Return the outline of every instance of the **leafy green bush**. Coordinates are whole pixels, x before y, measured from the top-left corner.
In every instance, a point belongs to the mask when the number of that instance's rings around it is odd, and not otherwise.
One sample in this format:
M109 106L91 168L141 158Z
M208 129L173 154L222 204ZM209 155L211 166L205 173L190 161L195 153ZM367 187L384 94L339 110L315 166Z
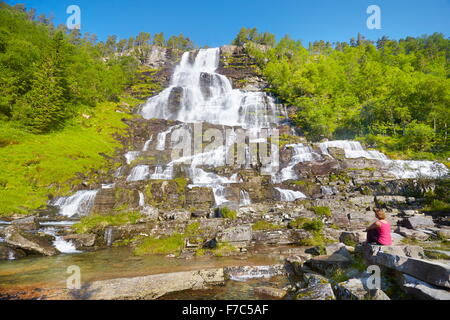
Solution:
M322 206L318 206L316 207L311 207L310 209L317 215L321 217L328 217L328 218L332 216L331 209L328 207Z
M226 219L236 219L237 217L237 212L234 210L232 210L227 207L223 207L219 209L219 212L222 217Z

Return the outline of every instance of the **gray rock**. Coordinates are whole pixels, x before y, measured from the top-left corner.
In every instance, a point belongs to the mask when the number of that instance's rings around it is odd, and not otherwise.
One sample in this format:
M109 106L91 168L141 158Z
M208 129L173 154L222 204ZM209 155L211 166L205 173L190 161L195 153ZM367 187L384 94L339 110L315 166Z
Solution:
M418 231L402 227L398 227L396 231L396 233L397 233L407 238L417 240L423 240L421 241L427 240L430 236L430 235L424 232L420 231Z
M336 253L329 256L321 256L315 257L307 261L305 264L312 269L317 271L323 274L327 274L332 271L338 269L343 269L347 268L352 264L352 260L346 256Z
M365 279L353 278L341 283L336 284L334 288L338 299L345 300L391 300L382 290L378 289L373 290L369 290L365 282Z
M218 233L217 237L217 241L220 242L249 242L252 238L252 229L251 225L245 225L241 226L233 227L223 230L223 231Z
M406 204L408 200L406 197L402 196L377 196L376 199L376 203L380 205L384 204L388 205L399 204Z
M349 199L349 202L353 204L365 207L373 206L375 201L375 198L372 196L361 196L357 197L353 197Z
M63 240L71 242L75 245L76 249L81 249L86 247L90 247L94 246L96 238L96 234L73 234L69 235L63 236Z
M437 231L438 236L439 236L446 239L450 239L450 229L441 229Z
M275 276L288 274L284 265L278 264L279 265L255 266L249 266L227 267L224 268L224 273L227 278L233 280L239 281L243 281L248 279L265 278L270 278Z
M434 223L431 216L426 216L416 215L416 216L405 218L403 222L405 226L406 227L412 229L417 229L429 227L434 227Z
M38 230L40 227L40 225L36 217L35 216L32 216L20 219L19 219L12 221L11 225L15 226L23 230L28 230L26 231L34 230Z
M224 276L223 269L209 269L204 270L181 272L160 274L131 278L126 278L98 281L93 282L83 288L77 293L81 299L104 300L127 300L150 299L156 299L168 293L192 289L205 289L209 285L216 285L224 283Z
M409 257L419 259L423 259L425 256L423 248L420 246L407 245L391 246L366 245L365 248L367 251L368 256L373 256L380 252L395 255Z
M52 256L56 255L60 253L57 249L53 247L50 240L48 236L44 236L34 235L21 230L14 226L11 226L5 229L5 242L10 245L27 251L48 256Z
M366 232L360 231L354 231L350 232L346 231L342 232L339 238L339 241L348 245L353 244L362 243L366 241L367 236Z
M377 250L374 250L373 255L366 257L369 263L386 267L409 275L434 285L443 287L450 288L450 266L446 264L440 263L393 254Z
M257 231L253 231L252 241L256 244L261 244L270 245L268 244L280 245L295 244L302 240L310 238L311 234L307 231L299 229L297 230L285 229L280 230L271 230Z
M172 212L167 212L163 214L163 218L166 220L172 220L185 221L190 220L191 216L191 212L187 211L170 211Z
M331 284L327 283L328 284L321 284L303 289L300 289L300 290L296 292L295 297L296 300L336 300L336 298L332 289Z
M405 274L399 274L399 281L402 288L406 293L411 295L418 299L427 300L450 300L450 291L442 288L437 287L413 277Z
M320 275L319 274L306 272L307 273L303 273L303 281L306 283L307 287L312 287L321 284L325 284L329 283L329 280L326 278Z
M303 273L303 264L307 261L313 257L309 254L305 254L301 255L297 255L286 258L286 263L290 265L295 275L302 275Z

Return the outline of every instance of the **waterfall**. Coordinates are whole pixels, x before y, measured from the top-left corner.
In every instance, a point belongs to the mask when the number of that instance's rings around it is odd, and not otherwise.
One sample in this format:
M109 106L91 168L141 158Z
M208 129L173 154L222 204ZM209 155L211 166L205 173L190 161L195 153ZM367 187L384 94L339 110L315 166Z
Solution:
M143 208L145 207L145 199L144 195L140 190L139 193L139 206Z
M231 82L226 77L215 72L219 65L220 48L200 49L193 64L190 59L191 53L187 52L183 54L180 64L176 67L170 87L158 95L149 99L139 112L146 119L156 118L181 121L187 123L202 122L247 128L255 127L259 128L268 127L279 122L279 117L286 114L275 103L274 99L261 92L246 92L232 88Z
M345 152L345 158L363 158L377 160L388 160L387 156L380 152L375 150L364 150L360 142L356 141L349 141L344 140L340 141L330 141L319 144L320 149L324 155L329 155L328 150L331 147L343 149Z
M152 143L153 139L153 135L152 135L149 140L148 139L145 143L142 151L144 152L149 150L150 144Z
M251 200L249 195L247 191L243 190L241 190L240 193L241 200L240 203L241 206L247 206L251 205Z
M130 164L140 156L141 152L137 151L132 151L128 152L124 155L126 159L126 161L128 165Z
M45 233L54 237L55 239L53 242L53 246L59 251L62 253L66 253L70 254L75 253L81 253L81 251L77 250L73 243L70 242L63 239L63 237L58 235L55 228L53 227L48 227L41 230Z
M112 227L108 227L107 229L106 227L104 234L105 244L109 247L111 246L114 240L114 229Z
M84 191L79 191L75 194L69 197L62 197L57 199L53 204L55 206L59 208L59 213L64 216L71 217L76 215L81 216L88 215L94 203L95 198L99 190L82 190Z
M150 175L149 170L149 166L147 165L141 165L134 167L131 171L131 172L127 178L128 183L129 182L132 182L144 180L148 179Z
M297 191L275 188L280 194L280 200L286 202L292 202L298 199L303 199L308 197L302 193Z

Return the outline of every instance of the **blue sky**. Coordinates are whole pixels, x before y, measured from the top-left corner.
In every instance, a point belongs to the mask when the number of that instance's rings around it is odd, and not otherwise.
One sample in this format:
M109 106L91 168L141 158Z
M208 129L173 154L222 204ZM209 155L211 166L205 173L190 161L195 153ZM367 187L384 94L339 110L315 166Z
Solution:
M347 41L359 32L369 39L375 40L384 35L397 39L407 36L418 36L435 32L444 33L448 38L450 27L450 0L284 0L229 0L225 1L215 0L126 0L23 0L19 1L5 0L10 4L23 3L28 7L33 7L40 13L53 14L55 24L65 23L67 19L66 8L73 4L81 7L81 32L96 33L100 40L105 40L108 35L116 35L120 38L127 38L143 31L152 33L164 32L166 36L182 33L190 38L198 45L219 46L230 42L242 26L249 27L256 27L261 31L273 32L279 40L283 35L288 34L295 39L302 40L305 45L314 40L339 41ZM368 5L378 5L381 9L381 30L369 30L366 26L366 21L369 16L366 12Z

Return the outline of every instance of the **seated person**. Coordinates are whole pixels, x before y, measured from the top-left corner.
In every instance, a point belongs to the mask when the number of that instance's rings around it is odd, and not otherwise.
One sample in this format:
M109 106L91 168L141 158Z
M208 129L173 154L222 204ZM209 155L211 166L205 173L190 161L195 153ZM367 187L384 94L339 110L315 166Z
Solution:
M384 211L379 208L374 209L375 215L378 220L366 229L367 235L367 243L381 245L386 245L384 246L392 245L391 232L391 227L390 223L386 219L386 215Z

